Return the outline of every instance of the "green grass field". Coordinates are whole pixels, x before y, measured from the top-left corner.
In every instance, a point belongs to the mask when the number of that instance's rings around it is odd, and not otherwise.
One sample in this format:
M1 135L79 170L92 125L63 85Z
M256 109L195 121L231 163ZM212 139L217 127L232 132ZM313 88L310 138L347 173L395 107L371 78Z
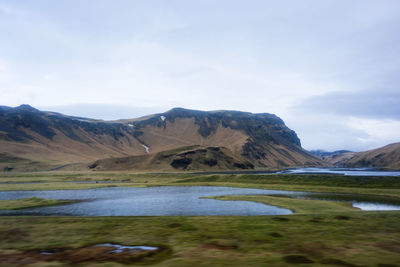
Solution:
M101 258L91 257L79 250L101 243L115 243L127 245L150 245L164 248L160 254L139 257L134 259L135 265L170 266L373 266L382 267L399 266L400 258L400 211L372 212L361 211L343 203L317 200L296 199L268 196L221 196L221 200L240 200L255 201L291 209L295 214L282 216L192 216L156 217L38 217L15 216L0 217L0 266L69 266L79 264L83 266L124 266L123 262L108 261ZM212 185L331 192L341 192L391 196L400 199L400 178L386 177L373 178L349 177L330 175L223 175L155 174L133 173L23 173L0 175L0 181L14 184L0 184L0 190L57 189L67 189L90 188L102 186ZM65 258L60 257L52 261L47 261L45 256L41 256L37 253L43 249L72 251ZM119 181L112 184L75 184L70 181ZM29 185L16 182L44 182Z

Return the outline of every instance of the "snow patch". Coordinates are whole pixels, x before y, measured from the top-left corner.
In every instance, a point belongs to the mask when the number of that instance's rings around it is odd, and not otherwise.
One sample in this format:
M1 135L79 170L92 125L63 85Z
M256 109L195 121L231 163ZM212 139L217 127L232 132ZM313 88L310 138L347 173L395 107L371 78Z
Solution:
M128 124L129 127L134 127L134 125L132 124Z
M145 149L146 153L149 153L149 147L145 146L147 145L142 144L142 147Z
M160 116L161 120L164 121L165 121L166 117L164 116Z

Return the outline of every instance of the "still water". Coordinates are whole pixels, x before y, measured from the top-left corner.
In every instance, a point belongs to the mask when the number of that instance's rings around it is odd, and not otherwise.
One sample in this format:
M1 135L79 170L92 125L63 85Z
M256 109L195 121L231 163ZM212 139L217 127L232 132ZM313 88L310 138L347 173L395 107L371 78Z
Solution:
M291 174L332 174L350 176L400 176L400 171L386 171L375 168L330 168L324 168L308 167L306 168L292 168L281 171L272 171L258 170L236 171L226 171L204 172L195 172L191 174L194 174L246 174ZM162 174L161 172L156 174Z
M259 215L279 215L292 214L290 210L260 203L245 201L223 201L212 199L206 199L202 197L236 195L273 195L297 198L305 198L348 202L363 210L400 210L400 201L396 198L370 196L347 194L315 193L293 191L238 188L208 186L165 186L161 187L134 188L130 187L115 187L80 190L29 191L0 191L0 200L15 199L35 197L50 199L81 200L76 203L65 205L13 211L0 210L0 215L56 215L79 216L172 216L183 215L187 216L208 215L240 215L244 216Z
M66 205L14 211L0 211L0 215L60 215L83 216L148 216L201 215L283 215L292 213L290 210L254 202L242 201L223 201L211 199L203 199L202 197L212 196L231 195L278 194L289 193L286 191L252 189L240 188L193 186L188 187L170 186L165 186L163 187L150 187L144 188L122 187L103 188L83 190L26 191L4 191L0 192L0 200L39 197L49 199L84 200L77 203Z

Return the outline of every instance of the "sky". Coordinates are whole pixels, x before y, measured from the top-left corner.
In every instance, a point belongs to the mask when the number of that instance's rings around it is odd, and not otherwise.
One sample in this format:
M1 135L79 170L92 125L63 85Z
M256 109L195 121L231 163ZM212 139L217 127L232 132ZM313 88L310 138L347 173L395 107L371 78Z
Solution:
M0 105L13 106L28 104L40 109L106 120L137 117L152 113L164 112L174 107L205 110L238 110L256 113L273 113L282 118L288 127L296 131L305 149L342 150L361 151L400 141L400 0L282 0L278 1L256 0L72 0L0 0Z

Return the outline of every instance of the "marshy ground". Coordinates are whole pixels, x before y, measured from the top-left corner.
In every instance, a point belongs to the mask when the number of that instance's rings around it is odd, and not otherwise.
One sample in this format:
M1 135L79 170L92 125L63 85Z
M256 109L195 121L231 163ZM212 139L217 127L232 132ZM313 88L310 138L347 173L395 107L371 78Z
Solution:
M400 259L400 211L367 212L354 209L343 203L317 200L304 200L266 196L229 196L220 199L248 200L271 204L291 209L295 214L282 216L209 216L115 217L65 217L15 216L0 217L0 266L9 266L30 265L35 266L67 266L79 264L83 266L115 266L129 264L163 266L382 266L398 266ZM0 190L55 189L71 189L113 186L192 185L209 185L310 191L319 192L340 192L388 196L400 198L400 179L395 177L348 177L332 175L203 175L169 174L97 173L32 173L28 174L7 174L0 177L1 181L10 183L0 185ZM127 254L123 256L110 253L104 248L93 248L92 245L104 243L156 246L163 249L151 253L147 252L134 255ZM118 181L112 184L96 183L74 183L83 181ZM57 251L53 256L40 254L41 251ZM32 184L26 182L38 182Z

